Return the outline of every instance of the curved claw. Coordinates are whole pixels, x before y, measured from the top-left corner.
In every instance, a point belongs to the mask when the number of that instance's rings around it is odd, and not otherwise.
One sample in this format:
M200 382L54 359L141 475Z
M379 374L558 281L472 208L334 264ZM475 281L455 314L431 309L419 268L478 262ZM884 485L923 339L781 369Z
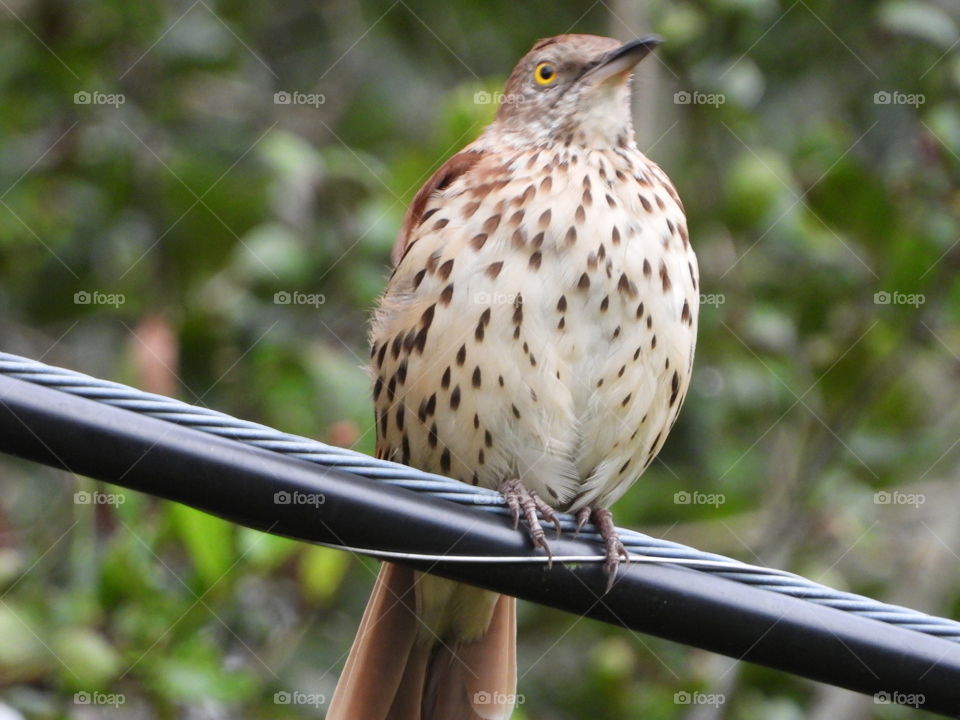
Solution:
M518 478L501 481L498 490L503 496L513 515L514 521L514 529L519 528L519 522L521 511L527 524L529 536L534 546L543 549L548 559L547 567L552 569L552 555L539 517L552 523L556 529L559 537L561 530L559 518L551 507L536 493L527 489Z
M606 593L611 590L615 581L621 558L627 563L631 562L628 552L618 536L611 511L605 509L595 508L589 511L589 517L598 530L604 542L606 559L604 565L608 578ZM578 524L583 514L583 509L578 514Z

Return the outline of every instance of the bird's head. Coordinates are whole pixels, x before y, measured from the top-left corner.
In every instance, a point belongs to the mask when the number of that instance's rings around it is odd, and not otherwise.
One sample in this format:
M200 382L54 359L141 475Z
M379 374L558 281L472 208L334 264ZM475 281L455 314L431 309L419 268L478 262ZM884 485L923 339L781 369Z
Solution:
M566 34L538 41L516 66L508 79L493 129L513 145L540 145L548 143L573 144L594 148L622 145L632 138L629 79L635 65L662 41L652 35L622 44L611 38L589 35Z

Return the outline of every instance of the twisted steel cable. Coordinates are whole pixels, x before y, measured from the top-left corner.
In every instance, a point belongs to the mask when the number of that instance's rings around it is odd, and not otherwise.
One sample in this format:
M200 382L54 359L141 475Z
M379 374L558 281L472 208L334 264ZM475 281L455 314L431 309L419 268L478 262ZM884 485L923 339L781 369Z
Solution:
M0 374L120 408L324 466L334 468L387 484L498 514L509 514L502 496L495 491L464 484L456 480L286 433L209 409L0 351ZM912 609L883 603L870 598L837 590L785 571L753 565L626 529L617 530L633 561L677 564L751 586L948 640L960 643L960 622L925 614ZM444 561L477 562L545 562L547 557L460 557L443 555ZM355 551L387 559L421 559L425 557L382 551L372 548L348 548ZM577 525L572 515L560 514L562 530L573 531ZM584 557L555 557L554 561L603 561L604 555ZM581 534L585 539L599 541L599 535L588 525Z

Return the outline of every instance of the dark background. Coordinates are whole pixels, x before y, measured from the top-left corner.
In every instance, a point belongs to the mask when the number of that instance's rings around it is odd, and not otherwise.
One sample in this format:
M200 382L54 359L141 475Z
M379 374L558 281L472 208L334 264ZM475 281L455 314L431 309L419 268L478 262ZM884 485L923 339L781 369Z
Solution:
M496 109L488 100L535 39L571 30L629 39L654 30L667 41L637 72L635 105L638 142L672 177L686 205L704 290L696 369L686 407L661 457L615 509L618 523L737 558L790 569L824 583L939 614L960 617L958 332L960 8L953 2L737 0L384 2L79 2L0 0L0 348L179 398L369 453L375 440L365 366L367 318L386 279L389 251L408 199L444 159L476 136ZM184 508L2 457L0 471L0 702L30 718L321 718L371 587L375 563L242 529ZM908 718L915 712L521 602L519 720L602 718L775 719ZM274 693L307 693L283 705Z

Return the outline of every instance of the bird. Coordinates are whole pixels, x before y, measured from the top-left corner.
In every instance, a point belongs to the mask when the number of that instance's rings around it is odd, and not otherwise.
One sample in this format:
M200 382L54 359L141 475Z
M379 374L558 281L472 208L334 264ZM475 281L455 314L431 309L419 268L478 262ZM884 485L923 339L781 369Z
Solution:
M617 535L609 507L639 478L660 451L685 399L693 365L699 304L697 260L688 236L683 204L665 172L637 148L630 111L632 71L662 40L652 35L623 43L608 37L569 33L537 41L509 75L494 121L472 142L440 166L409 204L392 256L393 269L371 323L371 365L378 457L501 491L516 523L522 517L532 544L550 553L544 523L560 528L557 511L574 513L579 528L591 521L602 535L609 578L628 555ZM328 718L335 720L505 720L516 704L516 599L384 562L333 697Z

